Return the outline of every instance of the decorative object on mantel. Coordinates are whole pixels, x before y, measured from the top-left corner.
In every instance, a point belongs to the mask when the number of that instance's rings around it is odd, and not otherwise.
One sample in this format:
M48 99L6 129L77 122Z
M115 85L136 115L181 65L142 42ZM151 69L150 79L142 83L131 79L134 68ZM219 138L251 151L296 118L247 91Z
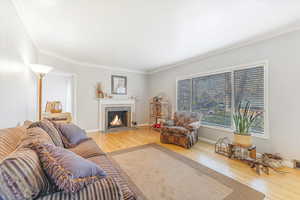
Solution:
M99 83L101 82L97 83L96 88L96 97L99 98L104 98L105 97L104 92L103 92L101 83Z
M155 130L160 131L162 122L168 119L168 111L169 105L168 101L164 100L165 99L161 96L155 96L150 103L150 118L152 122L152 128Z
M231 153L231 141L226 137L222 138L218 139L218 140L215 145L215 153L217 153L223 155L227 157L230 157Z
M252 137L250 132L250 128L251 126L255 121L262 113L263 112L252 111L250 102L248 100L244 108L242 105L242 102L240 102L233 116L234 123L235 127L234 138L234 143L244 147L251 147L252 145Z
M127 95L127 78L126 76L122 76L112 75L111 78L111 93L117 95Z

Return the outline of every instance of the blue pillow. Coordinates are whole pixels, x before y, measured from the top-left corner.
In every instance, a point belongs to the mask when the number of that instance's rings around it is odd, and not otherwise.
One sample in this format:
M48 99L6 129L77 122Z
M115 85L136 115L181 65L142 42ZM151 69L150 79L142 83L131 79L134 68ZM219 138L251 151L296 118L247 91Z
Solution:
M83 141L89 139L87 136L85 131L79 127L74 124L70 123L71 124L58 124L57 122L56 127L60 132L61 134L67 141L63 140L65 146L72 146L77 145ZM65 143L67 142L68 144L66 145Z

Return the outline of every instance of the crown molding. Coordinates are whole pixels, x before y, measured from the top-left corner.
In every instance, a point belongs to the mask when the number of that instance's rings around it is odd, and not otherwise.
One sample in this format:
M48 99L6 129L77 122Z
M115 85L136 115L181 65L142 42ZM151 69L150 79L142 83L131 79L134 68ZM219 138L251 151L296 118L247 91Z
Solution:
M298 22L291 25L286 26L275 31L270 32L253 37L249 39L238 42L232 45L229 45L225 47L215 50L187 59L167 65L164 65L156 68L152 70L147 70L148 74L153 74L164 71L174 68L193 63L201 61L206 59L212 57L226 53L240 48L249 46L263 41L270 40L279 36L300 30L300 22Z
M114 71L125 72L130 73L147 74L149 74L145 71L139 70L133 70L125 68L119 67L113 67L101 65L99 65L91 63L78 61L67 57L56 54L56 53L44 50L39 50L39 53L54 58L67 62L72 64L81 66L95 68L99 68Z
M236 43L232 45L230 45L205 53L201 54L197 56L167 65L163 65L149 70L132 70L127 68L119 67L114 67L99 65L93 63L83 62L63 56L56 54L56 53L44 50L41 49L36 41L31 36L30 32L24 20L20 6L17 6L16 0L11 0L12 3L16 10L16 13L23 27L26 34L34 46L37 50L37 54L41 53L70 63L82 66L89 67L98 68L116 71L132 73L145 74L151 75L159 72L164 71L184 65L193 63L198 62L202 60L229 52L237 49L255 44L266 40L270 40L279 36L300 30L300 23L298 20L297 22L283 27L274 31L268 32Z
M88 67L105 69L108 70L124 72L130 73L147 74L149 73L147 71L139 70L133 70L121 67L113 67L101 65L99 65L91 63L78 61L64 56L59 55L53 52L48 51L41 49L36 40L34 40L25 22L23 12L21 8L17 3L16 0L11 0L12 3L16 11L16 14L22 25L24 29L24 31L26 35L29 39L37 51L37 57L38 57L40 53L58 59L77 65Z

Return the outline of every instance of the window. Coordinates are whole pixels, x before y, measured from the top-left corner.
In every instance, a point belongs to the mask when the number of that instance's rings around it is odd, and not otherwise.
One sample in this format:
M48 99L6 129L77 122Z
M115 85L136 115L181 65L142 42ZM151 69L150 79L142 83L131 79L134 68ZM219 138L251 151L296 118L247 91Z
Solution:
M239 70L234 71L234 102L235 106L236 106L241 102L249 101L251 103L251 107L253 111L265 112L264 111L264 89L265 91L264 84L264 69L265 68L262 66L251 68ZM255 123L251 126L251 131L257 133L264 133L264 115L261 115L260 117L256 119Z
M182 111L190 111L191 107L191 79L187 79L185 80L179 80L177 83L177 103L177 110Z
M194 78L192 80L192 112L202 112L203 116L202 122L207 125L214 125L229 128L231 127L231 73L224 73Z
M177 110L182 111L188 111L199 112L203 114L202 124L214 127L221 127L229 129L233 129L232 117L233 112L240 102L244 102L249 101L253 111L263 112L263 114L259 117L251 128L251 132L263 135L265 131L265 118L266 114L265 103L265 64L260 65L255 65L252 67L236 68L212 74L195 76L177 81Z

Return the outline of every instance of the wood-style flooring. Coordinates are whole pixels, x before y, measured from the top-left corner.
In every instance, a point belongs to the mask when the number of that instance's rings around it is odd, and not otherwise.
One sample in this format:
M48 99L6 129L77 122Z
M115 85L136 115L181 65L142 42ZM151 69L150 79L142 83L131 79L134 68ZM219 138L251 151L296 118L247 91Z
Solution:
M206 166L234 179L251 187L265 194L267 200L300 200L300 170L297 170L288 168L282 169L289 173L283 174L279 174L273 171L268 175L263 174L261 175L256 174L249 166L239 161L229 159L223 156L214 153L214 145L203 142L199 142L192 148L188 150L174 145L165 144L161 144L159 138L159 133L150 129L149 127L142 127L137 130L124 131L120 132L106 134L96 133L89 133L89 136L93 138L100 147L100 148L106 152L110 152L151 143L156 143L196 161Z

